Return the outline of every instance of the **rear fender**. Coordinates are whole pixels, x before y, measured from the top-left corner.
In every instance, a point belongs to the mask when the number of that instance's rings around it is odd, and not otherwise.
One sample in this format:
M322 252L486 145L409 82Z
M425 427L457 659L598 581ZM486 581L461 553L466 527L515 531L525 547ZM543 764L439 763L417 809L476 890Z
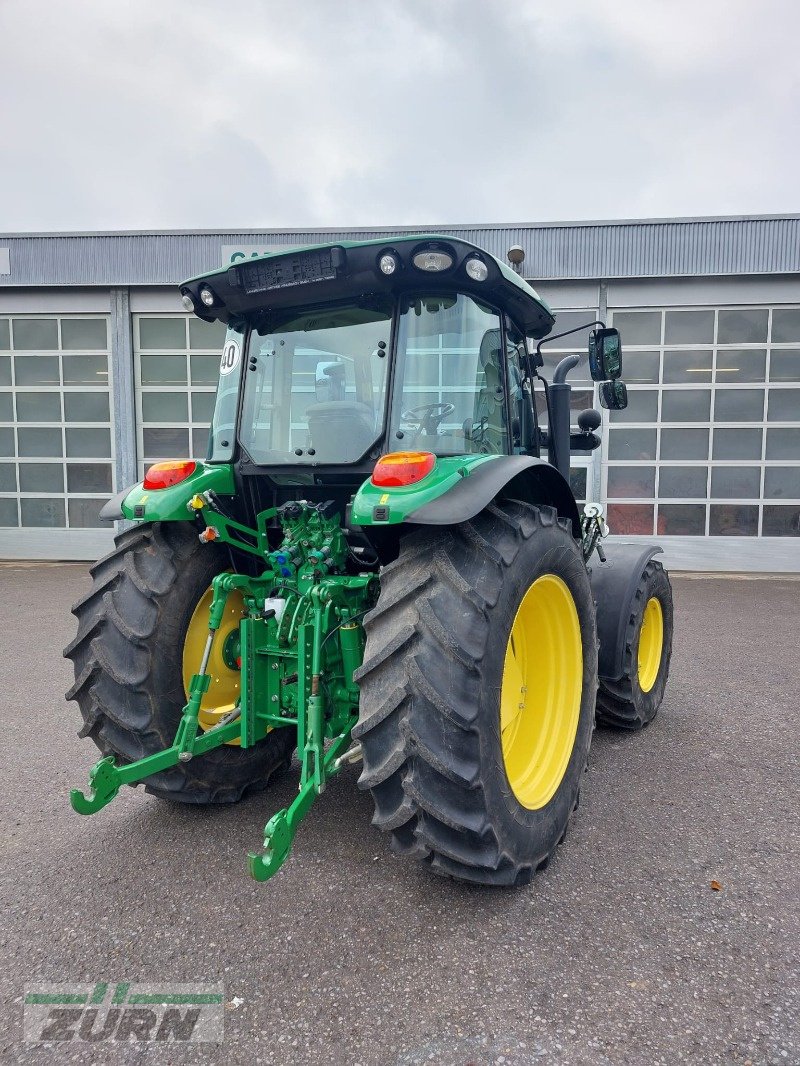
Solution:
M229 464L205 464L198 461L195 471L187 478L165 489L145 489L142 482L128 487L107 502L100 512L100 520L110 522L125 519L135 521L191 521L196 515L186 506L193 496L211 490L221 496L232 496L235 492L232 469Z
M636 590L646 566L651 559L663 549L657 545L643 545L635 543L606 543L602 545L607 562L603 563L597 559L593 560L590 574L593 594L597 606L596 611L599 646L599 675L607 680L617 680L623 675L626 633Z
M576 538L580 536L580 522L577 506L568 482L554 467L543 459L526 456L502 456L491 462L483 464L445 494L409 514L407 520L418 524L447 525L469 520L481 511L498 495L536 505L549 505L555 507L560 517L566 518L571 522L573 534Z
M356 494L351 521L355 524L375 527L399 524L452 525L468 521L484 509L499 495L536 505L554 506L559 516L569 520L574 537L580 537L580 521L577 506L568 482L557 470L543 459L526 456L463 456L437 460L436 479L394 489L379 489L367 481Z

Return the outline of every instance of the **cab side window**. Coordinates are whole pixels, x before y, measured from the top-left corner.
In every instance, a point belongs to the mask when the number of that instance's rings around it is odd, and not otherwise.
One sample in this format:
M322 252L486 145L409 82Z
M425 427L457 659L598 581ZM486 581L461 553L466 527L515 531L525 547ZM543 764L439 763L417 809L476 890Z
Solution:
M520 352L524 349L525 339L523 333L506 317L505 322L505 353L511 420L512 450L514 454L539 453L533 444L536 438L535 419L529 394L524 384L524 368L521 362Z

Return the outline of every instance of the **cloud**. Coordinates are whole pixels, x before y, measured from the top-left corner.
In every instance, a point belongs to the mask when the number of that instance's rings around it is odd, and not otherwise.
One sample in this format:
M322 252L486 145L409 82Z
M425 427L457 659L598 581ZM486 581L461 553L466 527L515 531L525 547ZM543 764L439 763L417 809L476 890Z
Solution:
M0 226L9 231L32 229L295 227L490 222L791 211L797 207L799 81L794 45L800 30L800 6L789 0L690 3L686 0L516 0L440 0L264 2L83 0L80 4L6 0L0 6L7 102L0 120Z

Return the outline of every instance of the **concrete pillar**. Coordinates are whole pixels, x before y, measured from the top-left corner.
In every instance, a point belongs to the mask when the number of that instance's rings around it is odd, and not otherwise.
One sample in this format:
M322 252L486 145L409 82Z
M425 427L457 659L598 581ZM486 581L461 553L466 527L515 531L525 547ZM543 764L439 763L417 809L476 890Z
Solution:
M112 288L110 292L112 397L115 445L115 470L116 492L138 481L136 459L136 432L134 366L129 290L125 288Z

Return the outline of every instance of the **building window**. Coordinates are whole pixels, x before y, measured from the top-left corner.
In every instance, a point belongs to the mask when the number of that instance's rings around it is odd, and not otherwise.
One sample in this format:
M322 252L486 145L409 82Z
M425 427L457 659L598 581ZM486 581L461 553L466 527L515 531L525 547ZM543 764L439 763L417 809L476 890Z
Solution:
M800 536L800 479L796 473L800 459L800 308L740 307L614 311L613 322L623 336L623 377L629 388L629 407L624 411L606 413L603 484L611 532L631 535Z
M109 374L109 333L107 316L9 316L0 317L0 527L100 528L99 512L114 490L112 427Z
M221 323L210 324L191 316L139 314L134 319L138 476L143 477L146 468L152 463L163 459L188 458L203 459L207 453L208 435L218 379L219 361L225 334L225 326Z

